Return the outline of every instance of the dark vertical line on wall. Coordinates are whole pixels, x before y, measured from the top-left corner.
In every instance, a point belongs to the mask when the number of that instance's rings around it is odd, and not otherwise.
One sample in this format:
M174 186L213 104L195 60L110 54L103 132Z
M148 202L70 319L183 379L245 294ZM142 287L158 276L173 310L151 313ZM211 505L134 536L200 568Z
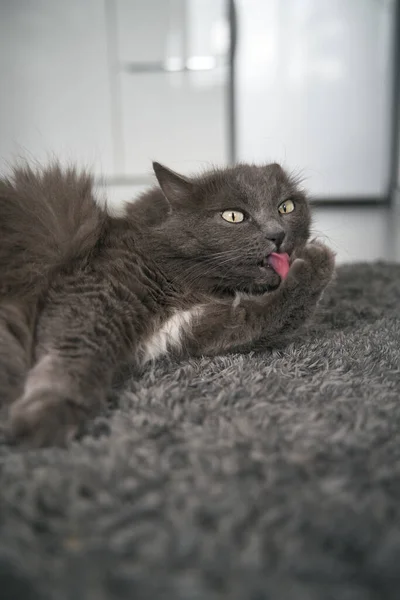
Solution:
M118 49L117 9L115 0L105 0L105 9L107 44L108 65L109 79L111 118L111 123L113 148L114 168L114 173L120 173L125 171L125 158L123 134L122 119L122 95L119 64Z
M190 36L189 27L190 27L188 11L187 3L185 1L182 6L181 17L182 19L181 24L182 38L181 42L182 42L181 50L183 61L183 65L185 69L187 66L189 55L189 34Z
M398 228L400 209L400 170L399 166L400 154L400 0L395 0L394 7L392 38L392 74L392 95L391 118L390 125L391 129L390 144L390 158L389 187L387 195L390 209L387 215L387 257L391 260L398 258L398 254L400 246L400 235Z
M235 0L228 0L228 13L230 32L229 70L228 93L228 108L227 112L228 116L228 121L227 125L228 129L228 142L229 162L232 164L236 162L237 155L236 152L236 97L235 93L236 81L236 62L237 40L238 31L237 12Z
M390 169L390 177L388 194L391 202L394 202L396 191L398 194L398 190L400 183L399 179L400 141L400 0L396 0L394 4L393 35L393 75L392 88L393 92L392 101L391 130Z

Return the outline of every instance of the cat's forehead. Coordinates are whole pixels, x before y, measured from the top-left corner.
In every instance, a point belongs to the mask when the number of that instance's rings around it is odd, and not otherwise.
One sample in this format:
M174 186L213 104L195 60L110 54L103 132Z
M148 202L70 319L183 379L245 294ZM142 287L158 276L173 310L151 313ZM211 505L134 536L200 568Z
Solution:
M226 189L230 193L234 192L243 202L258 205L263 205L267 202L276 200L292 191L294 187L284 170L278 164L273 164L262 167L247 165L235 168L228 173Z

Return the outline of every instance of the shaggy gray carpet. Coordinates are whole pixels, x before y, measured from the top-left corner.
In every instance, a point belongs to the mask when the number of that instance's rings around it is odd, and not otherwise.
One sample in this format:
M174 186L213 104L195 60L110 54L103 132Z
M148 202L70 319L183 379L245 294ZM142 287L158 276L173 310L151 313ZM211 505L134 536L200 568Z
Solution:
M110 414L97 419L88 437L66 450L22 451L0 443L0 595L2 599L111 600L138 599L213 600L218 598L252 600L363 600L400 599L400 265L377 264L340 267L336 285L326 294L317 318L302 337L284 349L173 364L163 363L131 380Z

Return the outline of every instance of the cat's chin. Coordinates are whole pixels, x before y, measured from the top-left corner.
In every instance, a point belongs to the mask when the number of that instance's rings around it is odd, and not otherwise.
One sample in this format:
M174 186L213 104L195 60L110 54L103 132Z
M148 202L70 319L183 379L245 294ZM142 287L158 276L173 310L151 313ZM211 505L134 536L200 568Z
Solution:
M239 291L243 293L246 293L250 295L262 295L266 293L271 292L275 290L279 287L281 281L279 277L277 283L271 283L273 282L265 283L254 283L246 287L242 287Z
M231 287L223 288L219 287L213 291L219 295L228 296L235 296L238 292L251 295L262 295L266 293L271 292L277 289L281 283L281 279L279 275L271 271L267 277L254 279L253 281L242 281Z
M253 295L258 295L266 293L274 290L278 288L281 282L281 277L268 265L264 266L259 267L260 274L256 277L254 279L247 287L247 290L242 290Z

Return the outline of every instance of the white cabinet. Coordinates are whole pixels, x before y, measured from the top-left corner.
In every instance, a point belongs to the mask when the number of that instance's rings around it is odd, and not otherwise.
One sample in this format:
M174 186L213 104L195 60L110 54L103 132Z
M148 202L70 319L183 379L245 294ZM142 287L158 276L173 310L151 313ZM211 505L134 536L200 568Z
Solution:
M97 173L110 174L114 171L106 29L104 3L96 0L2 0L0 10L0 161L1 167L19 157L25 157L41 162L57 157L64 162L75 162L86 165Z
M135 184L149 180L152 159L158 160L181 172L197 171L211 164L226 165L229 155L229 27L226 0L61 0L0 0L0 169L21 155L42 163L53 157L86 166L114 183ZM304 177L307 188L316 196L341 198L384 197L388 190L390 162L393 66L394 0L237 0L237 34L235 93L236 159L264 163L277 160Z
M222 69L201 72L128 74L121 75L122 85L122 115L125 164L124 175L149 173L152 160L164 162L173 169L186 173L198 171L208 165L227 163L227 157L226 70Z
M118 58L121 66L131 63L140 64L144 66L164 61L167 56L173 54L177 55L182 51L182 47L185 0L114 0Z
M269 161L278 160L305 177L305 184L315 195L325 197L358 197L383 196L388 192L390 161L393 65L394 0L236 0L238 11L238 39L236 91L238 154L241 160Z
M0 27L0 163L2 172L5 164L23 156L41 163L56 157L62 161L86 166L100 176L121 182L142 180L151 172L151 160L156 159L182 171L197 170L205 164L227 162L227 98L228 70L226 62L228 50L226 0L115 0L111 3L95 0L3 0L1 4Z
M229 75L228 62L229 41L226 4L224 0L116 0L116 29L119 77L118 81L121 97L121 137L123 141L123 174L127 176L148 174L153 159L166 163L172 168L184 172L197 171L207 165L227 163L228 123L227 100Z

